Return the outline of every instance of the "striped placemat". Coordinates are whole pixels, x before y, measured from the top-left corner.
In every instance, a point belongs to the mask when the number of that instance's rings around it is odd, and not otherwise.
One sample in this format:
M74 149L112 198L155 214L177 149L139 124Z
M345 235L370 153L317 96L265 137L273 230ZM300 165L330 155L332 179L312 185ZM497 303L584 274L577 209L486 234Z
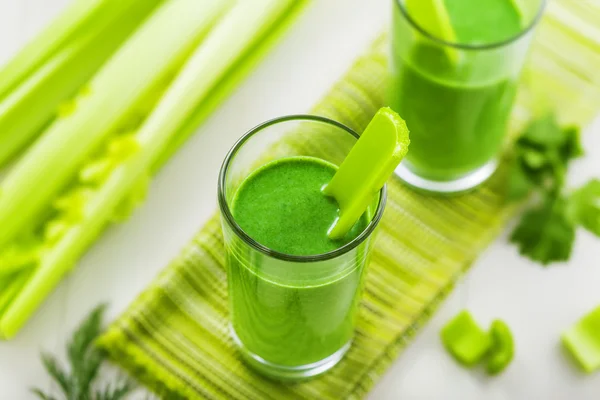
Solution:
M163 271L152 284L108 330L100 342L115 361L163 398L216 399L337 399L363 397L453 287L454 283L498 233L514 210L503 201L504 171L502 167L485 186L464 196L450 198L431 197L411 191L393 178L389 183L389 198L386 212L380 228L378 242L367 276L354 345L344 360L327 375L302 383L282 384L268 380L248 369L238 357L228 332L228 309L223 245L218 214L214 215L176 260ZM585 124L597 113L600 102L600 7L599 1L573 0L555 0L551 4L538 32L532 55L525 73L511 129L516 132L529 118L542 99L557 109L562 122ZM360 133L384 102L386 83L387 40L383 35L374 44L367 54L361 57L312 112L340 121Z

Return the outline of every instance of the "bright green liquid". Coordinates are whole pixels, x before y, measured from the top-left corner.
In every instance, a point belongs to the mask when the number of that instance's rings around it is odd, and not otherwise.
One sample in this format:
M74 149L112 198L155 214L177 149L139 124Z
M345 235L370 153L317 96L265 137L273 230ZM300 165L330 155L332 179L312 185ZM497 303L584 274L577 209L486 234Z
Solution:
M304 365L319 361L333 354L351 340L362 278L364 263L362 247L338 259L334 259L311 270L309 264L290 264L270 258L251 250L245 250L245 245L228 250L229 286L233 327L247 350L274 364L289 366ZM363 231L368 223L366 217L360 220L349 235L341 241L331 241L327 236L327 231L338 215L337 203L321 194L321 187L329 182L336 171L336 167L323 161L306 157L292 157L268 164L252 174L240 186L233 202L233 214L236 221L249 236L265 246L283 253L298 255L315 255L334 250L349 242ZM323 269L333 273L323 277Z
M425 178L435 180L451 180L459 178L483 166L497 157L502 145L517 86L517 78L513 67L502 72L502 56L500 52L486 54L479 50L461 51L463 60L459 67L451 63L441 47L430 42L417 40L407 50L406 43L410 28L399 10L395 10L394 30L392 40L394 48L392 72L392 82L389 99L390 104L406 121L411 133L411 146L405 162L412 171ZM446 0L448 11L459 41L465 44L483 44L503 41L518 35L521 30L521 17L510 0Z

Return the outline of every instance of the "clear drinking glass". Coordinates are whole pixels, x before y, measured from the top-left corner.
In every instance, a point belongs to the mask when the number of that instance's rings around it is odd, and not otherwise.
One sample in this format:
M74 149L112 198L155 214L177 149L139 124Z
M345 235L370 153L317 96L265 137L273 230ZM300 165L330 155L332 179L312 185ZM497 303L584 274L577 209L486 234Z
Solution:
M467 44L445 42L429 33L415 21L407 11L404 0L393 0L393 19L391 39L392 52L390 66L392 80L388 97L389 105L405 119L411 132L410 152L396 171L399 177L411 186L433 192L446 193L460 192L474 187L485 181L496 169L498 156L503 144L521 70L524 64L534 29L544 9L545 0L518 0L523 13L522 32L504 41L495 43Z
M229 295L232 337L248 363L263 373L278 379L298 379L317 375L331 368L342 358L351 345L365 267L368 262L376 228L383 214L387 190L383 187L367 213L369 222L365 230L352 241L329 253L307 256L288 255L268 248L249 237L236 222L231 209L232 201L241 182L254 171L269 162L289 156L309 156L319 158L339 166L357 140L358 135L345 126L331 120L314 116L289 116L270 121L251 130L234 146L226 158L220 172L218 194L227 258Z

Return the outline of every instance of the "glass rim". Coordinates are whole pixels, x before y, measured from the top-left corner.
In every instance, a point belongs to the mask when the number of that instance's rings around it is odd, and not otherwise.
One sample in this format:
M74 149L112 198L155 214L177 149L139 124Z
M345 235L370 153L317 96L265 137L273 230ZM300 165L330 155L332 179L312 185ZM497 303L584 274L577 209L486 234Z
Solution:
M393 0L396 5L408 22L418 31L429 39L439 44L446 46L464 50L489 50L506 46L518 40L534 29L541 19L548 1L549 0L540 0L540 5L536 14L528 25L521 30L515 35L504 40L495 42L480 44L471 44L447 41L437 37L425 29L412 18L401 0Z
M379 200L375 214L365 229L356 238L344 245L332 251L315 255L292 255L277 251L263 245L252 238L238 225L234 218L226 198L225 180L232 160L245 143L256 134L265 129L276 124L293 121L308 121L324 123L334 126L348 133L358 140L360 136L350 128L340 122L321 116L306 114L297 114L274 118L256 126L247 132L235 143L226 156L220 170L218 181L218 200L220 211L237 236L254 249L270 257L291 262L314 262L330 260L345 254L354 249L372 235L383 215L387 199L387 184L380 191Z

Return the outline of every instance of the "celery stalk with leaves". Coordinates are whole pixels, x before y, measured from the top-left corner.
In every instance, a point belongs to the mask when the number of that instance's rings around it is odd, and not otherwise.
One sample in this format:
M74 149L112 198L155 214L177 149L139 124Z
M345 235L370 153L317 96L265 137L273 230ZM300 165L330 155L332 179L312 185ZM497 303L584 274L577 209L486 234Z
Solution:
M44 132L0 183L0 221L4 222L0 236L0 284L7 288L0 297L0 337L12 338L53 289L110 222L125 219L143 198L152 174L192 132L194 127L216 103L210 98L213 91L221 98L242 76L255 59L252 51L273 40L273 35L304 2L285 0L220 1L216 0L169 0L160 5L139 29L84 88L54 123Z

